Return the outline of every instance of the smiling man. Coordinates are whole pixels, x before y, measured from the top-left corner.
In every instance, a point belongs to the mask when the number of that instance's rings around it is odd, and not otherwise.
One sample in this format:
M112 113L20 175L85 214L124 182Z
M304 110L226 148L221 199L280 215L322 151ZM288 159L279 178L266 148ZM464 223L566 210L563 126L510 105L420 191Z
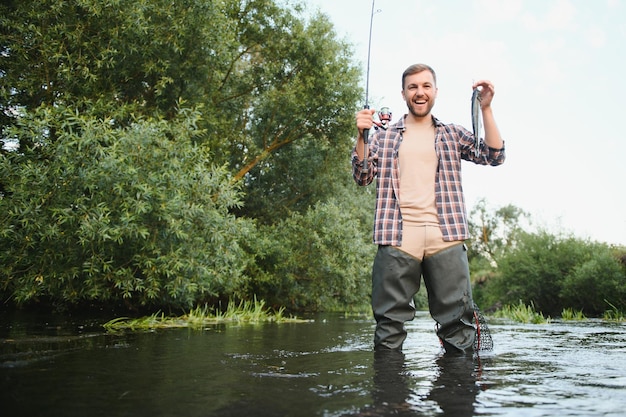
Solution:
M470 131L459 125L442 123L431 114L438 93L436 75L430 65L416 64L406 69L402 76L402 95L409 112L386 130L377 130L364 144L363 131L372 128L374 109L364 109L356 114L358 136L352 155L353 176L358 185L369 185L376 177L376 201L373 240L378 247L372 270L372 310L377 323L374 339L375 349L401 349L406 336L405 323L416 316L413 298L419 289L422 276L428 293L430 314L437 323L437 334L447 352L473 353L476 329L467 255L464 242L469 236L466 210L461 181L461 159L484 165L501 165L505 159L504 144L494 119L491 104L495 92L493 84L485 80L478 81L472 87L481 89L481 109L485 131L484 146Z

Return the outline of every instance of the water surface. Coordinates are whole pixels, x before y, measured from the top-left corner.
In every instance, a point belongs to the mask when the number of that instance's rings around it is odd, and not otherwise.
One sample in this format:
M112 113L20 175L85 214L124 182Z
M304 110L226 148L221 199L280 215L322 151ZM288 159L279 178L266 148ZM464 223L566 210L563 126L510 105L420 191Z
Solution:
M408 326L409 335L403 354L375 354L372 350L373 320L368 317L320 316L310 323L212 326L202 330L176 329L106 335L97 322L79 322L60 317L32 320L6 315L0 316L0 405L3 416L308 416L626 416L626 324L597 321L558 322L542 325L526 325L504 322L489 322L495 346L494 351L476 358L442 356L431 318L424 312Z

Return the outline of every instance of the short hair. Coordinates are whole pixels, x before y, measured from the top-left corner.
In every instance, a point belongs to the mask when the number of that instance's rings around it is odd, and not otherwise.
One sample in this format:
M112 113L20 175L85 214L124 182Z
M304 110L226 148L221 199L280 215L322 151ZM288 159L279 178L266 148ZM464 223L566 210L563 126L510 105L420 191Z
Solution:
M428 65L424 64L413 64L406 69L403 73L402 78L402 89L404 89L406 77L415 74L425 71L429 71L432 74L435 84L437 83L436 74L432 67Z

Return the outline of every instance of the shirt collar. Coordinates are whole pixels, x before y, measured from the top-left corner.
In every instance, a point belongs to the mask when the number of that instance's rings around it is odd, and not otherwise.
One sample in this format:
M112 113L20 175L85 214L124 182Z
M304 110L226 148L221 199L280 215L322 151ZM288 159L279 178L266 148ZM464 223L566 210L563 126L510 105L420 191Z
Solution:
M405 120L407 116L407 114L403 114L405 115L397 121L394 125L392 125L395 129L403 131L405 130ZM440 120L435 117L431 115L435 127L439 127L444 125Z

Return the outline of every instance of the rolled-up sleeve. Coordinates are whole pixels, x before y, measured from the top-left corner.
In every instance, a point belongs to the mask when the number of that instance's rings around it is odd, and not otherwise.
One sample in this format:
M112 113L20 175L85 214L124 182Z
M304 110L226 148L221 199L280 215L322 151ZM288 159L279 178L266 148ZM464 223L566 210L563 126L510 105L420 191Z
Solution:
M373 155L371 145L369 149L368 166L367 173L363 169L363 164L361 160L359 160L356 148L356 146L353 148L351 162L352 160L352 167L353 177L356 183L361 186L365 186L369 185L373 181L375 174L375 166L376 159Z
M496 149L486 146L485 147L487 150L487 160L489 165L493 166L497 166L503 164L505 160L505 147L504 142L501 149Z

